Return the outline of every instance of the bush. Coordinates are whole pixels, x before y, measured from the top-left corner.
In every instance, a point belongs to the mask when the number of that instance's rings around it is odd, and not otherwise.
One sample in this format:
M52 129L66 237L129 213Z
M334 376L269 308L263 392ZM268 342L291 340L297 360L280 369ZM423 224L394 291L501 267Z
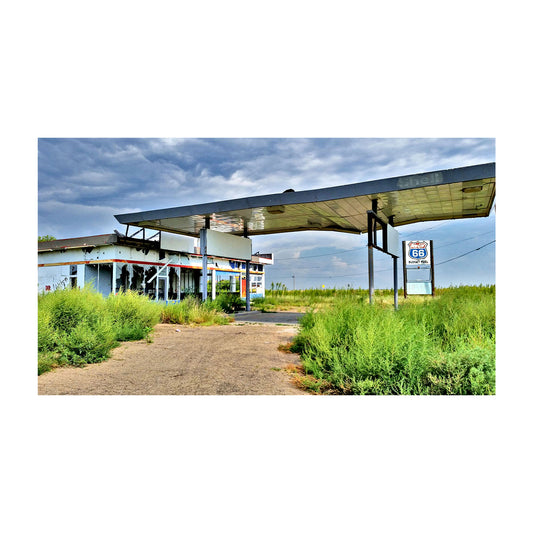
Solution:
M160 321L161 311L157 304L145 296L132 291L126 291L110 297L105 300L106 313L110 320L115 331L115 340L122 341L139 340L145 338L152 329L154 325Z
M131 291L123 292L104 298L89 287L82 289L65 289L38 295L38 370L39 374L63 364L80 365L102 361L108 357L112 348L120 341L139 340L147 337L157 322L188 324L225 324L229 322L229 318L217 310L217 303L200 303L192 296L174 305L165 305Z
M225 313L231 314L242 310L245 308L245 304L242 299L238 294L232 293L223 293L218 295L214 301L215 308Z
M187 297L180 302L168 305L161 304L160 315L161 322L165 323L188 324L202 324L206 325L217 324L228 324L229 318L218 312L215 302L207 302L201 303L193 297Z
M90 288L83 289L65 289L38 295L38 370L40 374L62 364L82 365L101 361L107 358L112 348L117 345L117 341L144 339L160 318L160 307L145 296L130 292L120 293L105 299Z
M93 324L83 321L79 323L68 333L64 333L59 345L61 353L67 360L69 364L76 365L99 362L107 358L111 349L118 345L111 321L107 320L100 320Z
M436 299L425 299L421 303L407 302L396 312L388 305L377 303L371 306L360 296L341 298L333 308L307 313L301 323L302 327L293 344L293 350L301 354L304 369L327 387L333 387L339 392L349 394L495 394L495 317L494 290L490 288L458 288L446 292Z

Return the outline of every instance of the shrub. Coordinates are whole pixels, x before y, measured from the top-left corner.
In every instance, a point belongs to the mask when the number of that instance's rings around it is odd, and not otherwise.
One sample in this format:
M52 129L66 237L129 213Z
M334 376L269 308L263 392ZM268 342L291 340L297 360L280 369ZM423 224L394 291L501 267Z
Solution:
M217 311L216 306L213 302L207 302L201 303L193 297L187 297L180 302L168 305L161 304L160 315L161 322L165 323L188 324L202 324L206 325L215 324L228 324L229 318Z
M108 357L112 348L117 345L117 341L144 339L160 319L160 307L146 297L132 292L119 293L106 299L88 287L83 289L65 289L38 295L38 372L41 373L61 364L81 365L101 361Z
M300 333L294 339L293 350L301 354L304 369L320 381L333 387L339 392L349 394L495 394L495 318L494 291L490 288L459 288L446 292L438 298L406 303L396 312L390 306L378 302L371 306L360 296L340 298L334 307L305 315Z
M96 323L90 324L86 322L79 322L68 334L66 333L62 336L59 346L62 355L67 358L68 364L78 365L99 362L107 358L111 349L118 345L112 323L108 320L98 320Z
M110 320L115 331L115 339L119 341L139 340L145 338L152 329L155 324L160 320L161 311L157 304L145 296L132 291L126 291L110 297L105 300L106 313Z
M232 293L223 293L218 295L214 301L215 308L225 313L229 313L231 314L239 311L245 308L245 305L242 299L238 294Z
M95 322L98 315L103 312L104 306L104 300L101 294L94 292L89 289L63 289L48 293L39 295L39 309L46 310L49 314L49 323L52 328L57 331L68 332L74 328L79 322L84 321L91 325Z

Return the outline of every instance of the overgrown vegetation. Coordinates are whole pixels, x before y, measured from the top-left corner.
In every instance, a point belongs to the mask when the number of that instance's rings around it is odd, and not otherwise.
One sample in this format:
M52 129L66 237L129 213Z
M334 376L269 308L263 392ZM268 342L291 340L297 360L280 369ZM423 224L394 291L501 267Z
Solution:
M368 301L368 290L360 289L335 289L337 288L323 289L289 290L283 284L280 288L265 290L265 297L252 299L252 304L253 308L264 312L281 311L291 309L305 311L311 307L315 309L328 307L336 303L339 298L350 297L366 297ZM375 299L393 302L393 289L387 289L385 290L375 290ZM418 301L417 296L413 300Z
M408 298L396 313L386 293L373 305L369 306L366 295L357 293L337 295L335 305L307 313L302 321L301 330L294 340L292 350L301 354L303 366L307 375L302 380L304 385L317 391L350 394L418 394L495 394L495 286L440 289L436 298Z
M166 305L165 303L151 305L158 305L160 309L160 318L162 323L191 324L201 324L205 325L220 324L226 324L230 321L229 317L222 313L224 310L222 305L215 300L214 302L207 301L201 304L195 297L188 297L180 302L173 304Z
M74 365L79 366L104 360L108 357L112 348L118 345L119 341L141 340L147 337L157 322L188 324L221 324L229 322L229 318L221 313L215 302L202 304L192 297L174 305L154 302L146 297L130 291L125 292L106 298L89 288L82 289L64 289L38 295L38 373L40 374L60 365Z
M352 290L268 291L266 298L252 300L255 307L266 311L293 308L308 309L301 323L301 329L290 346L282 346L301 355L303 374L294 373L301 385L318 393L392 395L495 394L495 286L438 288L436 298L418 297L400 298L400 310L394 311L392 291L376 291L375 304L368 305L368 291ZM39 295L38 306L38 374L62 364L79 365L105 360L119 341L145 339L157 322L184 324L227 324L231 319L226 315L240 309L245 305L237 295L222 294L213 301L202 303L190 296L175 304L158 303L130 291L106 298L89 288L79 289L66 289Z

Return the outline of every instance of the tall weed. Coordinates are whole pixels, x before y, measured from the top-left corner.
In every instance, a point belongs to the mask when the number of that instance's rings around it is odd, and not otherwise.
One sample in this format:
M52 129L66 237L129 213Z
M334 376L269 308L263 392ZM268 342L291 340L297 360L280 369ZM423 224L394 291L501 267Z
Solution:
M159 307L147 297L132 291L126 291L110 297L105 300L105 310L115 332L115 337L117 341L122 341L139 340L145 338L155 324L159 322L161 313Z
M307 313L301 323L301 330L294 340L293 349L301 354L304 369L320 381L346 394L495 394L495 316L494 293L493 288L456 288L443 293L438 298L405 302L397 312L382 301L370 306L361 295L345 296L338 299L334 307Z
M161 304L160 315L161 322L165 323L188 324L202 324L206 325L217 324L225 324L229 323L229 318L225 315L220 313L215 303L211 302L207 302L201 303L193 297L188 297L180 302L168 305Z
M106 299L100 294L88 287L83 289L65 289L38 295L38 370L40 374L62 364L82 365L107 359L112 348L117 345L117 341L143 339L160 319L160 308L146 297L132 292L119 293Z

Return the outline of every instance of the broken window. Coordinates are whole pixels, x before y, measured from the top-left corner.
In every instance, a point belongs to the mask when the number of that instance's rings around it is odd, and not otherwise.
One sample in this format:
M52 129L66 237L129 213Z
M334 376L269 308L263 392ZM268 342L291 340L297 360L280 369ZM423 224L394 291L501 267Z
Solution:
M71 288L76 288L77 286L77 265L70 265L70 284Z

